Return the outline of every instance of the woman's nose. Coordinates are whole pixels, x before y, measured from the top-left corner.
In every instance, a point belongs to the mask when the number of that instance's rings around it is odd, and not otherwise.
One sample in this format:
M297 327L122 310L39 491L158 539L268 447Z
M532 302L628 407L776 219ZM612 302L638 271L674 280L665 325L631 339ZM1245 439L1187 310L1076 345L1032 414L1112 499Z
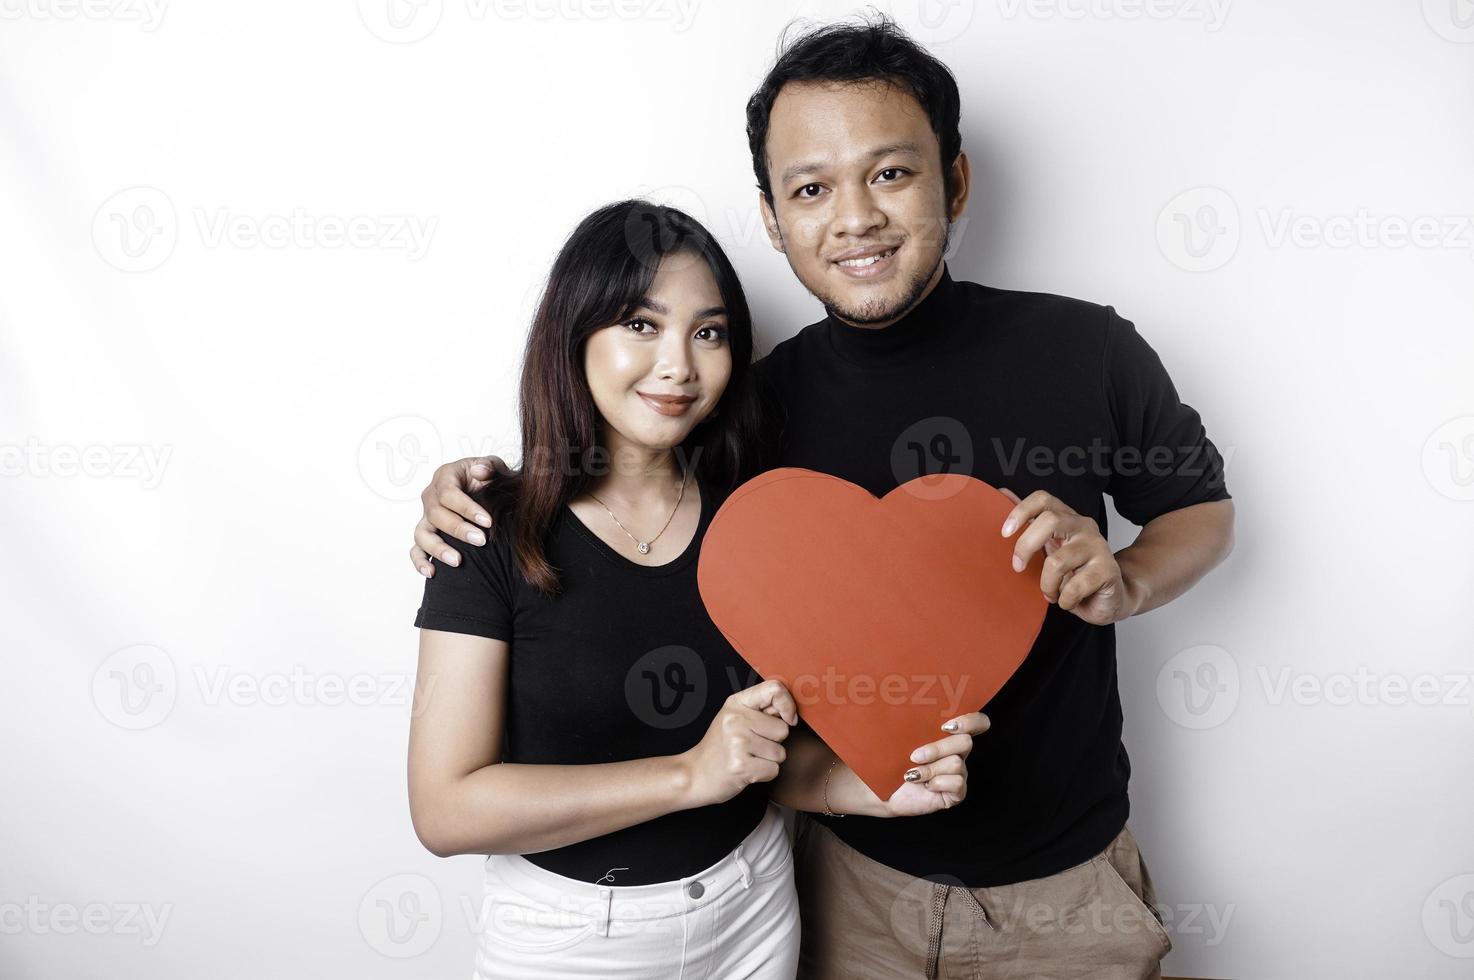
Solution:
M660 347L657 372L660 377L683 382L689 378L693 363L689 349L683 338L667 335Z

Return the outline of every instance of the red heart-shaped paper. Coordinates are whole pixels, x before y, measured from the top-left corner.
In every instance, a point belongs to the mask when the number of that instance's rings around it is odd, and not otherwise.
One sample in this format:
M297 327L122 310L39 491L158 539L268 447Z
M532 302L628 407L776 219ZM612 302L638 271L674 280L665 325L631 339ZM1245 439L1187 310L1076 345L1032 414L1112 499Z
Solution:
M1023 662L1039 633L1048 604L1039 587L1043 554L1038 552L1023 573L1012 571L1014 541L999 532L1014 502L985 482L958 473L924 476L899 486L880 499L842 479L803 468L781 468L763 473L735 490L716 513L703 540L697 576L700 592L712 621L747 662L766 679L781 678L799 703L801 716L883 801L901 785L914 748L945 736L938 726L949 718L984 706Z

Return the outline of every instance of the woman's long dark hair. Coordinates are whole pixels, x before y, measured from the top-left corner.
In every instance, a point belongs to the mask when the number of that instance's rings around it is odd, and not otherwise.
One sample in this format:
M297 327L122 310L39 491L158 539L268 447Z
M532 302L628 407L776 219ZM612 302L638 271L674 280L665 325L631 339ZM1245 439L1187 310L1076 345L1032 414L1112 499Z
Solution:
M750 370L753 346L750 312L736 272L719 244L701 224L680 210L642 200L624 200L601 207L580 222L555 259L535 315L526 346L520 389L521 466L513 479L494 479L483 499L495 519L515 508L516 518L512 546L522 576L546 594L560 591L557 570L547 560L544 546L547 533L567 503L591 487L610 462L584 366L584 345L589 335L630 315L648 290L664 256L680 254L707 262L726 308L732 367L730 380L711 416L696 426L677 450L677 459L708 484L726 492L753 472L759 437L759 408Z

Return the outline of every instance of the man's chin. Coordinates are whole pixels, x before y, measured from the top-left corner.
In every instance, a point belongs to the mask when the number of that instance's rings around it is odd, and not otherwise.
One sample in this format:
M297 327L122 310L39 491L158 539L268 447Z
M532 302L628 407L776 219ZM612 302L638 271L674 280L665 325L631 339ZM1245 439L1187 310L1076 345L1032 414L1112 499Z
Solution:
M790 266L808 291L822 303L828 315L857 326L872 326L886 324L901 317L919 302L926 289L934 271L914 270L899 271L884 283L872 283L840 281L844 275L829 268L818 283L809 283L794 265L790 256ZM943 260L938 256L937 265Z
M854 325L865 326L888 323L904 315L917 301L929 278L924 275L901 276L884 288L851 287L843 293L821 297L827 313Z
M903 304L896 301L882 305L868 305L858 308L854 308L826 303L825 308L827 314L832 317L857 326L868 326L887 323L898 318L903 313Z

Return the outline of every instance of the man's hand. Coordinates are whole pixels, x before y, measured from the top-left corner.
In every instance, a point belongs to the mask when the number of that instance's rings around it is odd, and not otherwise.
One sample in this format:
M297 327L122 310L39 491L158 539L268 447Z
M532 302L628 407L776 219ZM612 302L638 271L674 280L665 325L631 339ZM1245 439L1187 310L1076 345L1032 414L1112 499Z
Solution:
M1005 488L1003 492L1016 504L1002 525L1001 534L1007 538L1023 527L1014 548L1014 571L1022 571L1041 547L1046 555L1040 582L1041 590L1050 602L1094 625L1106 625L1126 619L1137 612L1142 600L1125 576L1095 520L1079 514L1055 496L1041 490L1022 500Z
M471 521L489 529L492 525L490 517L469 495L500 478L512 476L512 472L498 456L464 458L437 467L430 483L421 493L424 514L416 526L410 555L413 565L426 577L433 577L434 569L429 554L452 566L459 565L460 555L435 533L437 529L459 540L478 546L485 544L486 536Z
M967 775L966 760L971 750L974 736L988 730L990 722L985 714L974 712L956 718L944 725L944 729L955 733L935 742L922 746L912 753L911 761L916 764L907 774L909 778L883 803L884 815L889 817L920 816L956 805L965 798L967 790Z

